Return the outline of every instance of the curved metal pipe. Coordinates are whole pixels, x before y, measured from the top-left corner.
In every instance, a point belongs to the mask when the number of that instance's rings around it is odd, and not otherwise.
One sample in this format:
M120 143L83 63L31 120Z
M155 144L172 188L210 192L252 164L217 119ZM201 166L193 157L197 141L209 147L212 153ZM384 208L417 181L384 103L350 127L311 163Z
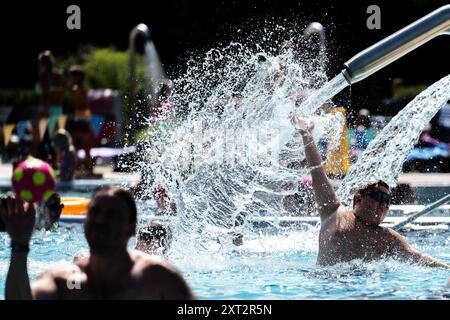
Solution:
M135 42L138 35L143 36L146 41L150 41L150 29L145 24L141 23L136 26L131 30L129 38L130 60L130 81L129 94L128 98L131 116L131 122L134 128L135 124L136 126L136 121L137 111L135 107L135 102L136 76L136 59L135 55L136 53Z
M353 84L364 79L394 61L427 42L439 35L446 34L450 35L450 5L445 5L407 26L397 32L366 49L353 57L344 64L345 69L342 72L349 84Z

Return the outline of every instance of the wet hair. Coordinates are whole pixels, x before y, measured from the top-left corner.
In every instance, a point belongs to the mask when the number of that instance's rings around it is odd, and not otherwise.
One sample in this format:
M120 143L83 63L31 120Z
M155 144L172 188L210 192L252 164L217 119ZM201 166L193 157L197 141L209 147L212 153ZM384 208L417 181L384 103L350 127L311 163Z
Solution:
M45 206L50 210L57 210L64 207L64 204L62 204L60 194L59 194L55 192L45 201Z
M129 222L134 224L137 220L137 209L135 201L133 195L128 191L119 187L110 185L101 185L95 189L93 193L93 197L97 196L100 193L107 193L115 197L119 198L125 202L129 209Z
M380 187L381 186L386 188L386 189L390 190L390 188L388 184L381 180L376 183L369 185L359 191L362 192L378 187Z
M172 236L171 228L168 226L163 224L159 221L152 221L150 224L140 229L138 233L138 241L150 242L155 240L160 241L161 246L167 247L171 244Z

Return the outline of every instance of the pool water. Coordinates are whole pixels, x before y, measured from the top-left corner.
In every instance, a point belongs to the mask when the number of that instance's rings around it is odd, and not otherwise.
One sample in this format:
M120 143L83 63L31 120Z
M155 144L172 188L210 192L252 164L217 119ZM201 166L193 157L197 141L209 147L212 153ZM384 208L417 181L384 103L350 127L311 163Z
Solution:
M364 263L356 261L330 267L316 267L316 262L318 229L312 226L309 230L296 231L280 234L268 234L245 238L243 247L229 246L225 248L213 245L209 251L195 251L176 241L168 258L182 272L198 298L203 299L450 299L450 288L446 286L450 274L448 270L437 269L386 260L369 263ZM51 264L71 261L74 254L87 248L81 224L63 224L57 232L34 232L28 266L30 278L34 279ZM450 264L450 231L429 231L411 232L406 234L407 240L419 250ZM4 233L0 233L0 298L4 299L4 287L9 261L9 237ZM128 247L133 248L136 240L132 237Z

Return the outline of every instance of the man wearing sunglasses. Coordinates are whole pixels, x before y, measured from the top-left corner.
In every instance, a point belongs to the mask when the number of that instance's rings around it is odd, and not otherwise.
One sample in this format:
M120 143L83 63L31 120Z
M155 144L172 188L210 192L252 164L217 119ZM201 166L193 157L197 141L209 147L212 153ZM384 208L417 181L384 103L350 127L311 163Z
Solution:
M435 267L450 269L448 265L425 255L412 248L400 234L391 229L379 226L387 215L391 194L388 185L381 181L356 192L354 197L352 210L341 204L327 176L322 163L322 159L311 134L313 127L312 123L295 115L291 115L291 122L301 135L305 149L306 158L311 171L313 188L321 221L321 227L319 237L319 250L317 262L320 265L331 265L356 259L372 260L390 257L404 261Z

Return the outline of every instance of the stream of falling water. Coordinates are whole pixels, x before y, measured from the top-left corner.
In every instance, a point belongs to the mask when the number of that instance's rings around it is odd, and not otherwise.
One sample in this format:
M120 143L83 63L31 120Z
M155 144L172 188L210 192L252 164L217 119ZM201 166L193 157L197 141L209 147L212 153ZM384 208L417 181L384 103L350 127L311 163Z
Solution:
M381 180L387 183L391 188L396 186L398 176L402 169L402 165L418 140L421 132L439 110L450 98L450 74L435 83L422 92L397 114L374 140L373 139L364 152L352 166L349 172L343 181L338 191L338 195L343 202L347 204L351 203L353 193L363 187Z
M144 64L147 68L144 68L146 82L149 87L151 95L150 100L152 106L156 101L156 95L161 83L167 79L167 76L165 72L153 41L146 41L144 49Z

